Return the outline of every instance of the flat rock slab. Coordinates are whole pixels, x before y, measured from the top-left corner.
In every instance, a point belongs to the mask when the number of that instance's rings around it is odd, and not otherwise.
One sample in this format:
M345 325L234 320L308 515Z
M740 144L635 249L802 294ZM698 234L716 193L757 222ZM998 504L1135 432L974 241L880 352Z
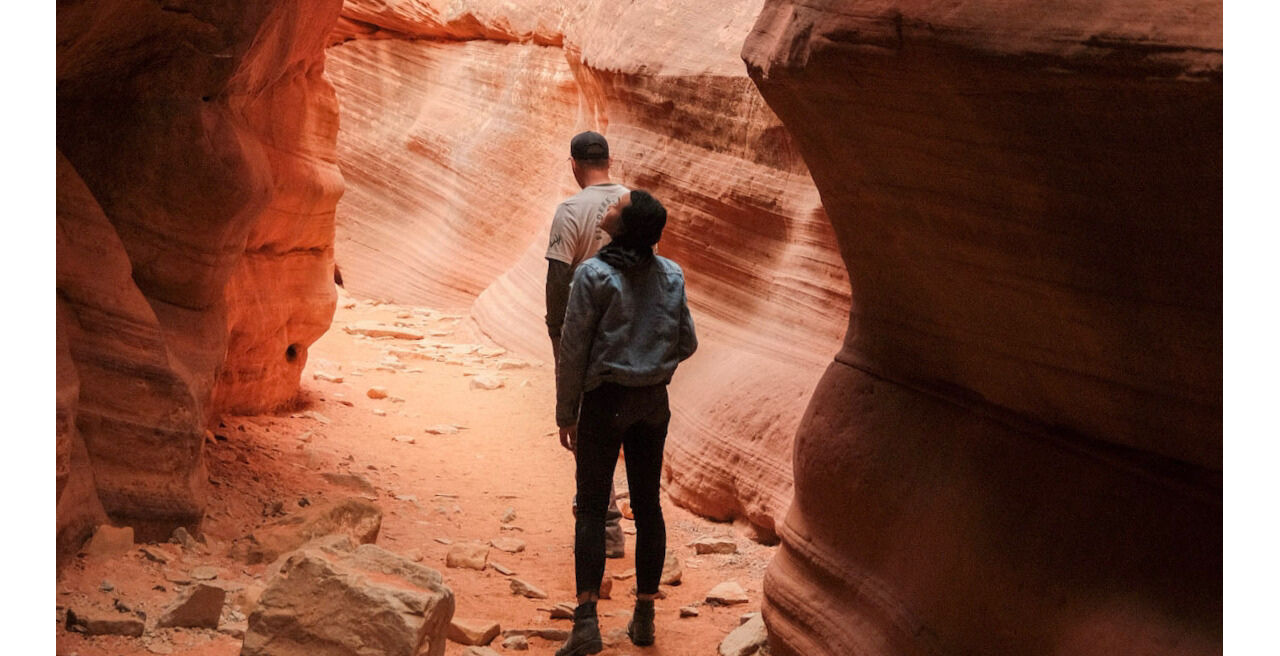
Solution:
M356 543L373 543L376 539L381 526L382 512L376 505L357 497L349 497L332 502L311 506L268 524L248 535L237 540L230 553L231 557L250 565L273 561L283 554L297 549L312 539L332 534L346 535Z
M437 424L425 428L424 431L429 434L440 435L454 435L458 433L461 427L451 424Z
M697 555L712 554L733 554L738 552L738 544L732 540L727 538L709 537L703 537L691 543Z
M478 647L474 646L466 648L462 653L462 656L501 656L498 652L488 647Z
M82 550L87 555L116 555L125 553L133 549L134 543L134 531L132 527L115 527L103 524L97 527L92 537L85 545Z
M419 331L374 321L359 321L347 326L343 330L349 334L362 335L370 337L389 337L407 340L420 340L424 339L423 333Z
M329 483L358 492L371 495L376 495L376 490L372 484L365 477L358 474L335 472L322 473L322 477Z
M501 537L490 540L490 545L499 550L509 553L518 553L526 550L526 543L518 538L506 537Z
M491 375L477 375L471 379L470 385L470 389L491 390L495 390L503 387L504 383L503 379L499 377Z
M768 643L768 634L762 617L757 613L751 619L728 634L720 644L718 648L719 656L752 656L758 654Z
M710 605L719 606L727 606L748 603L749 599L746 591L741 585L734 581L727 581L716 586L706 595L706 603Z
M454 618L450 624L447 636L449 640L464 645L487 645L502 632L499 623L485 620L473 620Z
M679 609L679 614L680 618L697 617L701 614L697 607L690 605L688 606L684 606Z
M513 594L518 594L533 599L544 599L548 598L547 593L529 583L517 578L512 578L510 581L510 586Z
M514 635L504 639L502 643L502 649L510 651L525 651L529 649L528 639L524 636Z
M270 579L249 619L240 656L298 656L380 654L392 655L443 654L450 619L456 606L452 591L444 584L440 573L371 544L363 544L347 552L335 540L291 552L284 557L278 574Z
M567 640L570 634L569 629L545 628L527 628L523 629L514 629L504 630L502 634L504 638L508 638L518 636L527 637L538 637L550 641L555 641L557 642Z
M485 569L489 552L489 547L483 544L475 543L460 543L452 546L446 555L446 566L450 568L464 568L478 570Z
M67 609L66 626L67 630L92 635L119 635L135 637L141 636L145 628L144 622L134 615L121 613L115 610L105 610L91 608Z
M158 622L158 627L183 627L217 629L226 597L226 590L220 587L201 583L188 590L162 614Z
M379 386L369 387L366 393L366 397L373 399L384 399L388 397L388 390L384 387Z

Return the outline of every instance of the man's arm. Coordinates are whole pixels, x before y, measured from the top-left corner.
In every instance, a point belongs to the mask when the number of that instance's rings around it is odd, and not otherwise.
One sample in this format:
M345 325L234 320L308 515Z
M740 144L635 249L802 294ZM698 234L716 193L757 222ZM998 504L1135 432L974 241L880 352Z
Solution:
M575 425L577 421L580 401L589 364L589 359L595 334L600 317L593 298L596 281L590 274L592 269L584 265L575 273L569 296L568 306L561 335L560 357L557 366L557 396L556 417L557 425L562 428Z
M546 306L547 310L546 321L548 332L553 341L559 340L564 322L569 295L569 289L574 269L570 264L556 260L547 258L548 268L545 287Z

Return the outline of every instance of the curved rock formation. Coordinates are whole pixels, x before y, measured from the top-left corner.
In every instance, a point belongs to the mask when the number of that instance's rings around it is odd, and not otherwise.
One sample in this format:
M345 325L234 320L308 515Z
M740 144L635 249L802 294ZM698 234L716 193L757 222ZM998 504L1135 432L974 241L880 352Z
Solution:
M847 280L816 191L788 136L747 78L737 52L760 5L713 11L693 4L584 2L509 3L477 2L349 2L329 53L329 66L343 108L339 150L349 188L339 207L337 255L348 290L365 296L428 304L470 305L480 327L502 345L551 360L544 319L545 244L553 207L576 190L566 161L568 138L585 128L606 132L612 144L616 180L651 190L667 205L671 219L659 250L685 267L701 348L674 380L672 428L667 450L666 487L677 501L713 518L745 518L769 539L790 498L791 441L806 399L838 342L848 305Z
M90 500L89 479L111 521L136 527L140 539L165 538L175 525L199 525L205 476L200 453L206 421L219 410L262 410L288 401L295 394L307 347L327 328L336 300L331 283L333 209L342 186L334 154L336 100L322 73L325 40L340 11L340 1L158 3L106 0L58 6L58 273L59 347L59 549L63 552L62 527L81 526L88 515L61 502L68 493ZM75 435L81 436L87 454L80 454Z
M794 502L781 531L784 546L767 573L765 613L775 654L1091 653L1220 654L1222 631L1222 231L1222 76L1220 2L1007 4L988 0L942 3L769 0L742 52L756 84L795 138L832 219L855 299L844 347L818 386L796 438Z

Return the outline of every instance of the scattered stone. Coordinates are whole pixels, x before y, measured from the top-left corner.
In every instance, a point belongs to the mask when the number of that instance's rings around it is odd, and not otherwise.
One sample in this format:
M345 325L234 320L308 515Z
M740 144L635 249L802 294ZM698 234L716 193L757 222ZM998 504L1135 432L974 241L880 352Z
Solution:
M424 560L424 556L420 549L414 548L405 553L406 557L415 562L421 562Z
M560 642L568 639L570 631L566 629L548 628L526 628L524 629L514 629L504 630L502 634L504 638L508 638L516 636L531 637L538 637L549 641Z
M679 558L673 550L667 549L664 562L663 571L660 580L661 584L673 586L680 585L682 581L682 567Z
M459 427L451 424L439 424L437 425L429 426L423 430L428 434L441 435L453 435L459 433Z
M105 592L110 592L115 589L114 585L109 581L105 579L100 583L99 590Z
M373 386L368 389L366 393L367 397L373 399L386 399L389 393L385 387L377 386Z
M548 598L547 593L529 583L517 578L512 578L510 581L510 586L513 594L518 594L533 599L544 599Z
M308 411L302 414L313 419L323 424L330 424L333 422L329 418L317 412L313 411Z
M375 541L381 526L382 512L376 505L356 496L325 503L318 503L267 524L254 532L237 540L229 555L234 559L252 565L276 560L280 555L298 548L313 538L333 534L348 535L355 543L371 543Z
M167 642L159 640L152 640L152 641L145 643L147 650L152 653L162 655L162 656L175 653L172 645Z
M399 443L416 444L416 438L406 435L397 435L392 437L392 440Z
M461 656L500 656L500 654L489 647L481 646L471 646L473 647L468 647L462 652Z
M448 538L442 537L434 537L433 540L443 545L451 545L453 541Z
M478 375L471 379L470 385L470 389L495 390L504 386L503 380L497 376L489 375Z
M407 401L403 398L398 396L393 395L388 397L388 400L393 403L404 403Z
M413 317L413 314L410 312L400 312L396 314L396 318L403 319L408 319Z
M613 574L612 577L617 580L626 580L634 577L636 572L634 568L632 568Z
M502 537L490 540L490 545L499 550L509 553L518 553L524 551L526 547L526 543L518 538L508 537Z
M100 555L105 556L123 554L133 549L134 531L132 527L115 527L104 524L97 527L92 537L83 548L83 553L91 555Z
M343 376L339 375L335 375L320 371L313 373L313 379L326 382L337 383L345 382Z
M225 623L219 626L218 632L231 637L237 640L243 640L247 629L247 622L235 622L233 623Z
M753 618L741 625L726 636L719 646L718 651L719 656L754 656L767 648L768 636L766 627L762 618L759 614L755 613Z
M507 352L506 349L498 347L482 347L475 352L484 357L495 357L503 355Z
M697 617L700 615L700 611L695 606L689 605L688 606L684 606L679 609L679 614L680 618Z
M503 575L508 576L514 575L516 572L501 564L494 561L490 561L489 566Z
M373 321L359 321L343 328L348 334L363 335L369 337L388 337L407 340L421 340L425 337L421 332L407 328L393 326Z
M727 581L716 586L706 595L706 602L711 605L718 606L728 606L746 603L749 601L746 591L736 581Z
M514 508L507 508L500 520L502 523L507 524L513 521L517 518L516 512Z
M696 554L700 555L709 554L732 554L737 553L738 545L731 539L719 537L704 537L689 543L694 547Z
M373 408L372 413L376 416L382 417L387 415L386 411L380 408Z
M204 581L216 579L221 571L218 568L210 566L199 566L190 570L189 574L193 580L197 580Z
M186 592L161 615L157 627L184 627L216 629L225 603L226 590L220 587L201 583Z
M274 656L318 653L316 645L325 645L324 653L359 654L367 653L410 654L441 653L454 604L453 593L444 584L440 573L371 544L363 544L349 552L330 546L309 546L284 556L279 573L270 580L249 620L240 656Z
M120 613L114 610L110 611L95 609L73 609L67 608L66 625L67 630L92 635L121 635L135 637L141 636L145 628L144 622L135 616Z
M529 363L516 359L505 359L505 358L498 361L497 366L499 370L508 370L523 369L529 367Z
M602 632L602 642L607 647L612 647L620 644L629 643L629 638L625 627L620 627L606 632Z
M502 644L502 648L505 650L524 651L529 649L529 644L526 636L516 635L505 638Z
M551 619L567 619L572 620L574 616L575 605L568 602L561 602L549 609Z
M600 599L611 599L611 595L613 584L613 578L605 577L601 582L599 593Z
M364 477L358 474L327 472L322 474L322 478L332 484L369 495L376 495L376 491L373 485Z
M481 571L485 569L489 551L489 546L477 543L461 543L451 547L446 556L446 566L450 568L466 568Z
M450 623L447 635L448 639L463 645L488 645L501 631L500 623L483 620L470 620L455 618Z
M192 579L183 573L171 571L167 571L163 574L166 580L176 585L188 585L192 583Z

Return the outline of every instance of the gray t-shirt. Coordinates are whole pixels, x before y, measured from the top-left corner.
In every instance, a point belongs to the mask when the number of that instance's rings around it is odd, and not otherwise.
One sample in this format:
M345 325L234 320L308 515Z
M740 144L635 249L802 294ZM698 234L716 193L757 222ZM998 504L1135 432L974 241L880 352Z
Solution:
M630 191L622 185L613 183L590 185L557 206L550 232L550 239L545 258L576 266L592 256L608 241L608 236L599 227L599 222L608 208L621 196Z

